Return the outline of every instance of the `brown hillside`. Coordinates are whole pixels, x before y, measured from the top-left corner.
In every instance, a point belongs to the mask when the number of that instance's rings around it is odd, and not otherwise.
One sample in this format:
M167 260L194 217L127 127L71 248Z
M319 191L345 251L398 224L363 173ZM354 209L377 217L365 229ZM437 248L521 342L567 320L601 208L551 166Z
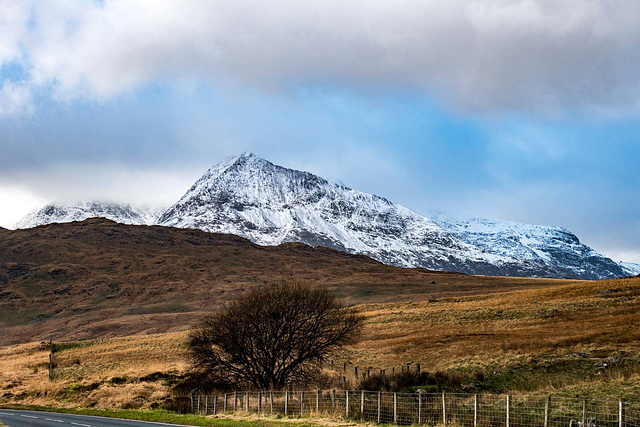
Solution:
M640 391L640 278L631 278L525 290L468 297L453 297L419 302L363 304L356 307L366 318L363 340L335 358L334 365L341 377L343 364L347 362L347 375L353 387L359 386L353 379L354 367L358 366L360 371L386 369L389 373L410 362L413 371L419 361L424 372L437 373L441 385L448 391L528 393L639 401ZM165 375L180 375L189 366L185 349L186 332L171 332L163 334L141 335L62 343L54 355L54 382L47 382L49 347L38 342L0 347L0 403L27 403L50 406L147 407L160 402L171 394Z
M0 344L4 344L51 338L66 340L163 332L184 329L193 321L195 314L213 309L249 287L274 280L296 278L324 285L351 304L429 300L436 297L481 294L570 282L555 280L486 277L386 266L365 256L351 255L326 248L290 243L272 247L259 246L237 236L155 226L129 226L102 219L91 219L81 222L48 225L24 230L0 230Z

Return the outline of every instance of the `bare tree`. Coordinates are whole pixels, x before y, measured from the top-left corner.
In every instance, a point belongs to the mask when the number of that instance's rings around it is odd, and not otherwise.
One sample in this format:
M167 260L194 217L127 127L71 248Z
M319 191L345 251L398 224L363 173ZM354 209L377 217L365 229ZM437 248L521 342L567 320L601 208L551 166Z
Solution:
M219 384L231 386L253 386L257 388L281 388L292 383L310 380L318 374L327 357L346 345L356 342L361 332L364 320L363 316L346 307L325 289L297 282L280 282L253 288L219 312L202 318L190 334L188 344L195 368Z

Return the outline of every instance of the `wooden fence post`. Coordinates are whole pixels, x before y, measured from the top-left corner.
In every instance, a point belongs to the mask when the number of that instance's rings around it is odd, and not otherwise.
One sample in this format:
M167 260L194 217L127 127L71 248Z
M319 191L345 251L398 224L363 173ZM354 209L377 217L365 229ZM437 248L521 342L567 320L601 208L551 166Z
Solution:
M237 392L234 392L233 395L234 402L233 403L233 411L235 412L237 409Z
M208 395L205 395L205 415L208 415Z
M442 391L442 409L443 421L443 425L446 425L447 423L446 410L446 406L445 393L446 392Z
M418 424L421 424L422 416L422 392L420 389L418 392Z
M474 396L474 427L477 427L478 425L478 396L476 393Z
M381 391L379 391L378 394L378 398L377 417L377 422L380 423L381 421Z
M215 397L214 401L213 414L216 415L217 415L217 406L218 398L218 394L216 394Z
M582 426L585 427L587 426L588 414L587 404L587 400L585 399L583 399L583 407L582 422Z
M288 412L288 391L285 391L285 395L284 410L284 415L287 416Z
M544 423L544 427L549 427L550 413L550 400L551 400L550 396L547 396L545 400L545 406Z
M619 420L619 427L624 427L624 404L622 399L620 399L619 402L619 412L618 416Z
M190 393L191 407L191 413L195 413L195 408L194 404L193 391Z
M227 413L227 408L228 396L226 392L224 395L223 408L223 412Z
M303 416L304 406L304 391L301 391L300 398L300 411L301 417Z
M274 401L273 396L273 392L271 391L269 392L270 406L270 413L273 413L273 406Z
M506 400L506 427L510 427L510 397L507 393Z
M197 400L197 413L200 414L200 395L198 395Z
M347 417L348 419L349 413L349 391L347 390L344 392L346 393L345 404L345 417Z
M393 397L393 413L394 423L397 424L397 394L398 393L394 392Z
M319 409L320 396L321 392L322 391L318 390L316 392L316 413L318 414L320 412Z
M54 349L53 342L54 341L50 340L50 345L49 364L49 381L53 381L53 355Z
M360 403L360 409L361 417L364 421L364 398L365 400L364 390L361 390Z

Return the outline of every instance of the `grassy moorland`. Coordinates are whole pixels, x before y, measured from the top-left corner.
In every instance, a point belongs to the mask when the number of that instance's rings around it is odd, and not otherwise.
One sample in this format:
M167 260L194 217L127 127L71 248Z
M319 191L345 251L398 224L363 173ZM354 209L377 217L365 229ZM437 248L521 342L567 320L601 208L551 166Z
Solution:
M640 390L640 278L571 283L565 285L465 297L429 298L411 302L362 304L354 306L368 317L363 340L335 360L334 367L347 362L349 373L354 365L374 371L384 368L389 372L402 364L421 364L422 370L430 373L428 381L420 388L476 392L499 391L636 399ZM0 403L11 403L63 407L119 408L132 410L162 407L171 397L171 388L187 366L184 344L185 332L168 333L67 342L59 345L55 354L55 381L47 381L48 348L37 342L0 347Z
M326 287L350 304L412 301L435 297L483 294L508 290L553 286L564 282L558 280L476 276L388 266L361 255L352 255L326 248L289 243L271 247L260 246L237 236L166 227L122 225L103 219L95 218L80 222L55 224L22 230L0 230L0 345L15 344L52 338L58 341L67 341L170 332L185 330L199 314L216 308L253 286L293 277Z
M640 377L640 291L640 278L582 283L556 287L465 298L455 298L400 304L375 304L361 307L368 319L365 339L352 353L352 362L361 365L387 365L391 361L420 362L424 370L449 372L448 377L440 379L446 386L474 391L495 391L536 392L581 395L637 397L640 389L636 382Z

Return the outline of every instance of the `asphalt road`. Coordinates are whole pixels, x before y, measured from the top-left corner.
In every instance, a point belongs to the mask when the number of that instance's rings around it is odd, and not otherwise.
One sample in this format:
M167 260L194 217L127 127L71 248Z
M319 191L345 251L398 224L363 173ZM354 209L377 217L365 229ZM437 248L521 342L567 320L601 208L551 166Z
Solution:
M173 424L160 423L93 416L78 415L33 411L11 410L0 410L0 423L10 427L152 427L153 425L160 426L173 426Z

